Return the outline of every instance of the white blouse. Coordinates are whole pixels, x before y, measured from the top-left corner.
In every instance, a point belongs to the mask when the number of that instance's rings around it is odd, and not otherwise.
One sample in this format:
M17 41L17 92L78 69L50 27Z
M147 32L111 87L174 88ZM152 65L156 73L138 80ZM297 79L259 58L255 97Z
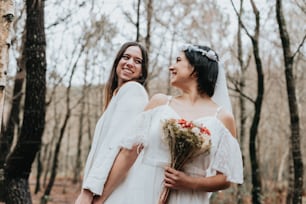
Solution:
M131 124L132 121L135 121L136 116L143 111L148 101L148 96L146 91L142 85L137 82L130 81L126 83L120 88L118 92L111 100L106 110L96 124L93 141L86 163L83 180L82 189L88 189L95 194L101 195L103 190L104 184L115 159L121 147L120 143L127 133L126 131Z

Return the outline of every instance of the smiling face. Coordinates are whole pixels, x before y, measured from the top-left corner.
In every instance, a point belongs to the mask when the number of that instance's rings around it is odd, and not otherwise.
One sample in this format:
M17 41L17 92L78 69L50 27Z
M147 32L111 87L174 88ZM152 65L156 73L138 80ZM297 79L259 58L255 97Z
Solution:
M180 52L179 56L176 58L176 62L172 65L169 67L170 75L170 82L172 86L175 86L179 88L190 81L195 79L192 74L193 68L190 64L186 57L184 52Z
M116 68L116 72L118 79L118 86L120 86L124 83L128 81L135 80L141 77L142 71L142 62L143 58L142 57L142 53L139 47L137 46L131 46L126 49L121 58Z

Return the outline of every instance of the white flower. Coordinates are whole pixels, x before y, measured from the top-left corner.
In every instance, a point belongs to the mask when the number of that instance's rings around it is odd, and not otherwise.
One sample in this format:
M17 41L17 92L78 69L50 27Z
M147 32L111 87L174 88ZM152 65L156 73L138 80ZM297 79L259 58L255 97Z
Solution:
M200 129L197 127L193 127L191 130L194 134L199 135L201 134Z

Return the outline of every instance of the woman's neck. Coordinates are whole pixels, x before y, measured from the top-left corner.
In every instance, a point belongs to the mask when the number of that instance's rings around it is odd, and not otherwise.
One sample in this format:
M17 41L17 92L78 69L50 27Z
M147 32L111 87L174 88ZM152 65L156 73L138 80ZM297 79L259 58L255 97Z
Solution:
M118 93L119 89L123 86L125 82L121 81L122 82L118 82L118 84L116 88L115 88L113 92L113 96L114 96Z
M210 97L205 94L200 95L198 92L187 92L189 93L184 92L179 96L176 98L179 100L184 101L189 104L192 105L194 105L200 102L201 103L205 101L209 101L211 100Z

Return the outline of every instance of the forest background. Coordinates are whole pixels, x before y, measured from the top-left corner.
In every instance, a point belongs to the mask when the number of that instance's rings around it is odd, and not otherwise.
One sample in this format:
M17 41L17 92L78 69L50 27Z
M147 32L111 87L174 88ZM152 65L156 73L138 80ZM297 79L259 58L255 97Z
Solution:
M205 44L216 50L227 73L228 84L237 126L238 138L244 158L244 184L214 194L211 202L215 204L228 203L306 203L305 192L305 180L306 143L305 138L306 114L303 110L306 106L305 74L306 62L306 4L305 0L266 1L262 0L218 0L167 0L163 1L145 0L112 1L108 0L94 1L73 0L65 1L54 0L44 1L38 0L16 1L8 7L2 7L10 0L1 0L1 15L5 10L8 15L2 15L9 26L5 47L0 48L9 51L7 55L1 55L1 62L6 57L7 70L0 72L7 78L1 80L1 112L2 116L0 144L0 199L8 203L73 203L80 189L83 169L90 147L96 122L102 113L104 83L108 76L112 61L121 44L127 41L140 41L149 51L150 72L147 87L150 96L156 93L176 94L177 90L170 88L168 81L168 67L174 60L179 46L183 43Z

